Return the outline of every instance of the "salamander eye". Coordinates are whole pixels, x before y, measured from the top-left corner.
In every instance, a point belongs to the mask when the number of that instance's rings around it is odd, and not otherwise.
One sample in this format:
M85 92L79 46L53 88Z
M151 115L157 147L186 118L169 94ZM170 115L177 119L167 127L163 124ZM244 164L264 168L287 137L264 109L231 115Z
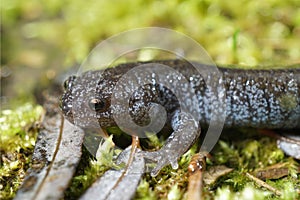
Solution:
M108 103L107 102L100 99L94 98L89 101L89 105L90 109L97 112L102 111L103 111L108 107Z
M73 85L74 82L76 78L76 76L71 76L66 80L65 80L63 85L65 90L69 90Z

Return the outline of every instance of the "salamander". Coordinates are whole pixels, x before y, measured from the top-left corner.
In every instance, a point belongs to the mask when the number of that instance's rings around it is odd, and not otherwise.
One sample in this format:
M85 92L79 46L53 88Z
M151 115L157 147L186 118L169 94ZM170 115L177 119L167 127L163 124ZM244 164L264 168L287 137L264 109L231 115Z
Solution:
M200 134L200 126L206 126L210 122L212 109L220 109L206 104L214 105L214 100L211 100L211 92L204 78L191 63L185 60L162 60L158 61L125 63L103 70L88 71L79 76L72 76L64 82L65 91L61 99L61 109L68 120L83 128L105 128L118 125L114 118L114 113L128 113L134 123L141 127L146 126L150 123L151 119L150 113L157 113L152 104L158 104L164 107L167 121L165 126L171 127L172 132L162 148L153 152L144 152L145 157L158 163L151 173L155 175L164 165L171 164L173 168L177 168L177 159L187 151ZM300 64L294 66L281 69L237 69L218 66L221 77L215 77L213 73L207 77L217 83L222 83L224 87L224 104L226 104L220 112L226 113L224 127L246 127L276 129L300 129ZM133 82L137 82L142 74L133 72L133 76L125 85L123 84L117 94L114 94L116 85L126 73L138 66L146 64L159 65L165 65L183 75L187 82L179 83L175 89L184 94L183 101L189 111L197 114L196 118L180 108L180 101L173 90L158 82L158 75L146 67L143 72L150 81L146 84L139 87L128 97L126 91ZM129 98L128 106L118 106L111 104L113 95L116 99ZM166 76L164 82L178 82L180 78L173 74ZM191 103L191 97L188 92L191 87L196 98L197 106ZM210 68L206 65L197 63L197 65L202 66L204 75Z

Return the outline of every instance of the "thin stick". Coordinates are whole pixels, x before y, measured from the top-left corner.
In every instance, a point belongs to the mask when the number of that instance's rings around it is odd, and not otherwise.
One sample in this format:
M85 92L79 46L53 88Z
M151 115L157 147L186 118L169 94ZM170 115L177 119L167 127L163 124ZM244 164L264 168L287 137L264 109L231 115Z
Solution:
M262 187L263 187L271 191L275 194L279 196L283 195L282 194L282 192L271 186L265 182L250 174L251 173L246 173L246 176L252 180L257 184Z
M199 152L193 156L190 163L188 167L189 175L188 184L187 199L190 200L202 200L203 180L203 174L206 168L206 160L207 152Z

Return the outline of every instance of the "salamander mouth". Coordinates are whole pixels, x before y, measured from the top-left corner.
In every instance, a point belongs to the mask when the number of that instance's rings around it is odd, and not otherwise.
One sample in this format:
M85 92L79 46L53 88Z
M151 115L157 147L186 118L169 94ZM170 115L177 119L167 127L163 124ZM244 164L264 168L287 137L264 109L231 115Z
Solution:
M73 103L72 99L73 101L72 95L68 92L67 91L62 95L61 100L60 107L66 119L73 123L74 121L73 113L72 111Z
M64 90L64 92L62 96L61 97L60 105L59 105L62 112L66 119L67 119L71 122L74 123L73 108L73 101L72 90L75 83L77 77L75 76L71 76L67 78L63 84Z

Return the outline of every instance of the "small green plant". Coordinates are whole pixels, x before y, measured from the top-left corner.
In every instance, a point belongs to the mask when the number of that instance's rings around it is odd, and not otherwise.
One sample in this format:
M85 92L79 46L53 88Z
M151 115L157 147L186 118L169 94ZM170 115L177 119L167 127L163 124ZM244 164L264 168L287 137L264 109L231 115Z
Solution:
M20 106L16 109L10 110L2 110L0 120L0 144L1 142L0 149L1 158L0 167L0 199L10 199L14 196L17 189L21 183L23 179L26 172L30 165L31 156L33 152L34 147L38 130L37 125L38 122L43 110L41 106L33 106L30 102Z

